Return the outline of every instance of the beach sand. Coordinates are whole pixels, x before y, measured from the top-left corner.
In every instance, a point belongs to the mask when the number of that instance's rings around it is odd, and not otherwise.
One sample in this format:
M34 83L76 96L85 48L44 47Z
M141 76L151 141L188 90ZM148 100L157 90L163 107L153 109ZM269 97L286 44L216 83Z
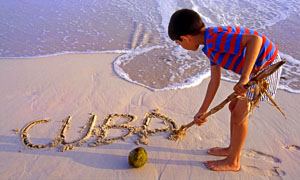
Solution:
M21 141L20 134L15 134L12 130L17 128L21 129L30 122L41 119L52 119L49 123L35 126L29 132L30 140L35 143L42 144L49 143L55 137L63 119L70 115L73 117L65 139L69 141L74 140L81 136L79 132L82 126L86 124L90 113L96 114L98 118L97 126L103 123L104 117L111 113L128 113L135 114L138 118L131 126L141 126L145 114L156 108L165 115L174 119L179 126L190 122L200 106L204 97L208 80L204 80L201 85L187 89L162 91L153 91L121 79L114 73L112 63L119 54L67 54L44 57L21 59L1 59L0 64L0 134L0 179L142 179L256 179L298 179L300 162L300 126L299 121L300 95L279 90L275 100L287 116L286 120L273 106L262 102L254 112L249 122L248 136L243 149L241 159L241 172L216 172L208 170L203 163L207 160L219 159L223 157L215 157L207 154L208 149L215 146L227 146L229 142L229 111L227 107L214 115L201 127L191 127L184 138L180 141L175 142L167 139L169 133L159 133L149 137L149 145L140 145L148 151L148 160L145 166L137 169L130 168L127 160L129 152L137 146L134 142L139 138L135 134L122 141L118 141L111 144L94 147L90 147L86 144L73 150L59 153L56 148L48 149L32 149L24 148ZM227 97L232 91L233 83L222 81L218 92L211 107L215 106ZM115 137L125 132L120 130L111 130L108 136ZM150 127L157 127L161 125L154 119Z

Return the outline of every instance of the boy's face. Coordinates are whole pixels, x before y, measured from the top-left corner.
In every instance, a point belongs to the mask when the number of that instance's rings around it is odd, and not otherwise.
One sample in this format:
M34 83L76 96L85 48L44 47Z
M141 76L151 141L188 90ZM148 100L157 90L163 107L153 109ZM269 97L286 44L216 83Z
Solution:
M181 41L179 40L175 40L175 42L183 47L184 49L189 50L196 51L198 49L199 45L200 44L197 44L194 37L190 35L184 35L186 36L181 36Z

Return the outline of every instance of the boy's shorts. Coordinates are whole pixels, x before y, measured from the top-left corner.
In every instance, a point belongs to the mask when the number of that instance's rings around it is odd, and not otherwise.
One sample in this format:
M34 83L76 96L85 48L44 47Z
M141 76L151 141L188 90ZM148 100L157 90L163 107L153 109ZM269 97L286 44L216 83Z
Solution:
M282 70L282 65L279 69L269 76L265 78L269 83L267 90L273 99L275 98L275 96L279 83ZM253 97L253 93L251 93L251 89L255 88L256 85L252 85L254 86L250 86L248 92L247 90L246 96L247 98L252 99ZM279 55L278 53L275 59L270 65L278 62L282 60L281 59ZM268 96L264 94L263 97L260 98L260 101L269 101L269 100ZM250 76L251 79L252 75L252 73Z

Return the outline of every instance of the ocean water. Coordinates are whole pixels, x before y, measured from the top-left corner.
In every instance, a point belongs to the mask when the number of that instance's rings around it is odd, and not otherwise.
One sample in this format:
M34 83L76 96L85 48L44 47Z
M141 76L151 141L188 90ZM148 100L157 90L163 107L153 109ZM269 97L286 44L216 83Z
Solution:
M128 81L148 88L152 90L163 90L193 87L199 84L210 75L209 68L209 60L202 54L201 46L197 52L189 52L183 49L169 39L167 32L168 22L173 12L182 8L188 8L197 11L202 17L207 26L224 25L236 25L254 29L265 34L279 46L280 55L287 59L280 83L280 88L295 93L300 93L300 54L299 50L300 28L300 0L229 0L225 1L217 0L107 0L22 0L0 0L0 58L18 58L35 57L69 53L96 53L101 52L122 54L114 62L115 72L122 78ZM235 81L240 77L228 71L222 71L223 80Z

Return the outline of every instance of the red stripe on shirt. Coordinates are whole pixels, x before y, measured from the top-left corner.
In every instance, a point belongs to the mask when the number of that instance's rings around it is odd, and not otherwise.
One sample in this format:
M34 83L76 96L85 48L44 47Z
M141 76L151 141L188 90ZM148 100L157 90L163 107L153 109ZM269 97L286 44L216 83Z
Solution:
M211 43L215 42L215 38L211 38L206 40L207 43Z
M213 42L216 42L217 36L216 35L214 36L206 41L208 42L206 43L213 43L213 47L209 48L210 49L216 50L215 49L215 45L217 45Z
M263 61L268 54L269 54L273 47L273 44L270 40L270 43L267 49L264 53L263 55L259 60L259 61Z
M209 43L214 43L216 41L217 37L215 34L213 37L206 40L208 44Z
M243 66L244 66L245 56L244 56L242 60L239 64L235 71L237 73L239 73Z
M219 32L223 32L224 31L222 27L220 26L217 27L217 28Z
M208 49L207 56L209 58L210 58L212 51L213 50Z
M262 37L263 43L262 41L262 46L265 44L266 40L266 36L264 34Z
M236 33L240 33L240 27L236 27Z
M213 31L213 27L211 27L208 31L210 36L213 36L214 32Z
M263 35L262 40L263 40L262 44L260 48L260 52L261 50L264 45L266 41L266 37L267 36Z
M249 29L245 28L245 34L249 34Z
M215 63L216 63L220 55L220 53L216 53L212 61Z
M240 56L235 55L234 58L233 58L231 63L228 69L228 70L232 70L234 66L236 61L239 57Z
M230 34L232 31L232 27L231 26L227 26L227 30Z
M239 52L238 54L241 54L244 49L244 48L242 45L243 36L245 35L242 35L240 43Z
M234 54L235 45L237 36L235 35L233 35L231 40L230 45L229 53Z
M221 40L220 45L220 50L221 52L225 52L225 44L227 39L228 33L224 33L224 34Z
M261 68L265 68L266 67L274 61L277 55L278 51L278 46L276 45L275 44L276 48L276 49L274 53L270 59L270 60L266 62L264 66Z
M229 53L226 53L224 56L222 61L220 65L222 67L224 67L226 64L230 55Z

